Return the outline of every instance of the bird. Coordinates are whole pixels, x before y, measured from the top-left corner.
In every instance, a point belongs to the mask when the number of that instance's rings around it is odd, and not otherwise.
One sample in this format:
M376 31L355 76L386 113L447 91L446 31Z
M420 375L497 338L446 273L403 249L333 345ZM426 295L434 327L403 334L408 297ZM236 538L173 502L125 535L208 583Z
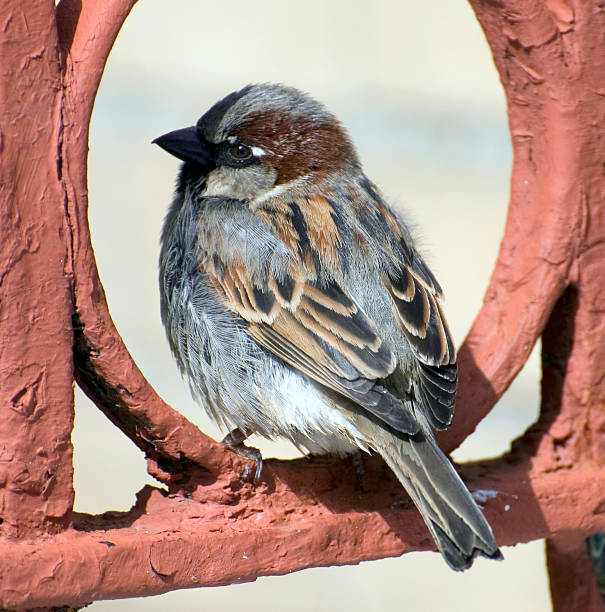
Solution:
M455 469L437 445L433 430L447 429L453 417L457 379L456 352L442 308L442 288L418 251L407 223L386 201L379 188L366 177L354 146L344 127L326 107L298 89L280 84L250 84L215 103L194 125L164 134L152 142L182 161L173 198L162 227L159 269L161 316L172 353L194 397L218 425L230 432L223 442L236 451L257 460L256 482L263 464L260 453L243 442L253 433L269 439L283 437L308 454L346 456L365 451L381 455L416 505L447 564L456 571L469 568L477 556L502 559L491 528Z

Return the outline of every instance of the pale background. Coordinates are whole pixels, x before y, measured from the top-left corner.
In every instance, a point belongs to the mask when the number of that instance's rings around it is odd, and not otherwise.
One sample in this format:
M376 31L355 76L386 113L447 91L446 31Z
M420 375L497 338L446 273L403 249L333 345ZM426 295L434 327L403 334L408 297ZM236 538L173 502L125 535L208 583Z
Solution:
M416 225L426 256L447 294L446 310L458 345L462 341L480 304L497 252L505 218L511 157L503 93L483 35L468 5L462 0L442 0L438 3L340 0L291 3L278 0L216 2L147 0L136 5L115 45L102 83L93 118L90 147L90 218L96 255L113 318L135 360L163 398L214 437L222 436L187 395L168 350L159 318L157 283L158 236L173 186L178 162L149 142L159 134L191 124L218 99L250 82L278 81L306 90L333 110L349 130L370 177ZM99 602L91 606L96 612L150 610L332 611L435 610L543 611L550 609L542 541L503 550L506 559L502 564L479 560L469 573L452 573L436 553L417 553L353 567L316 569L229 587L178 591L154 598ZM138 489L154 480L147 475L142 454L79 394L74 437L77 511L128 510ZM536 418L538 401L537 352L498 406L454 457L458 460L498 455ZM293 456L290 446L263 445L266 455Z

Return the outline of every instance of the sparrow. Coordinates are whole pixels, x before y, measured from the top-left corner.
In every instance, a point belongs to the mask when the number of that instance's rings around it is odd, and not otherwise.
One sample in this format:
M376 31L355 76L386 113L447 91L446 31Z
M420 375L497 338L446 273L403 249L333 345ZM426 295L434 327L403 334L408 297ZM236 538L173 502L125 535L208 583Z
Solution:
M364 173L353 144L339 121L322 105L295 88L274 84L253 84L226 96L207 111L195 125L160 136L153 142L182 161L175 193L161 233L160 273L161 315L173 355L193 395L213 420L231 432L224 440L229 446L261 461L260 453L243 445L252 432L270 439L281 436L312 454L347 455L361 451L379 452L414 502L447 563L456 571L470 567L476 555L502 559L490 527L460 477L437 445L432 429L446 429L452 421L457 380L456 353L441 305L442 288L417 250L408 227Z

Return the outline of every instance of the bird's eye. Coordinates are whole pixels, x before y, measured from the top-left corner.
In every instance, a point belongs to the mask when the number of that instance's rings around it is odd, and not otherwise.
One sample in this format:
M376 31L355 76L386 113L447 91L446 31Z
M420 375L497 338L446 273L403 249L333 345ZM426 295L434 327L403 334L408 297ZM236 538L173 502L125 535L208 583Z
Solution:
M237 144L231 145L230 149L230 153L236 158L240 160L248 159L252 156L252 152L250 148L242 144Z

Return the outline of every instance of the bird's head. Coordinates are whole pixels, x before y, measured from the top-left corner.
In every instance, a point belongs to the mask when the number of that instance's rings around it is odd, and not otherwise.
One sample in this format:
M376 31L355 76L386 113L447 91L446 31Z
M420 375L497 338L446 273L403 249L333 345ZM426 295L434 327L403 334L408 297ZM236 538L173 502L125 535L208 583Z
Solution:
M248 86L225 97L208 110L195 125L160 136L154 142L190 166L192 171L205 178L203 185L204 195L228 197L252 201L260 197L265 198L278 188L285 188L299 181L313 184L332 174L359 168L356 152L345 131L335 117L320 104L294 88L271 84L259 84Z

